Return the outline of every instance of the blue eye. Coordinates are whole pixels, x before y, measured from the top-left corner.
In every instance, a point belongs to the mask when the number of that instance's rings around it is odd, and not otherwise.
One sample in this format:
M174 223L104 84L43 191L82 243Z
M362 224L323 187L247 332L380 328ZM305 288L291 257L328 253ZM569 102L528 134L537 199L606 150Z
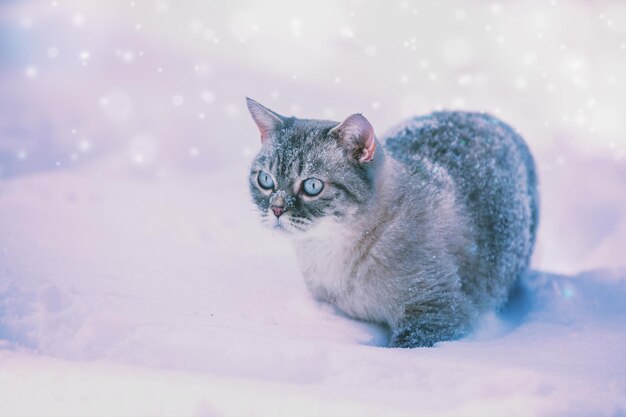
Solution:
M260 186L264 189L272 189L274 186L274 182L271 176L265 172L261 171L258 175L258 182Z
M322 190L324 185L323 186L323 182L319 179L315 178L307 178L303 183L303 190L307 195L311 196L315 196L319 194Z

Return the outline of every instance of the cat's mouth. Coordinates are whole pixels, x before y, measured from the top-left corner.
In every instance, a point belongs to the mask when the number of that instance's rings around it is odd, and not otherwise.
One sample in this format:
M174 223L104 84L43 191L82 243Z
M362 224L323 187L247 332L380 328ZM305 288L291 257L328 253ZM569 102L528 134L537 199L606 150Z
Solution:
M264 216L264 222L266 226L273 230L280 232L280 233L291 234L301 233L305 231L305 226L302 221L297 218L293 218L287 212L279 217L275 217L273 214L270 216Z
M299 231L298 228L293 225L289 218L285 218L283 215L279 218L274 219L272 227L273 229L282 233L289 234L297 233Z
M276 218L273 223L273 229L277 230L286 231L287 231L285 226L284 222L279 219L281 218Z
M290 228L288 224L288 220L286 215L282 215L281 217L276 217L272 214L264 214L262 217L262 223L267 227L273 230L278 231L282 233L287 233L291 232Z

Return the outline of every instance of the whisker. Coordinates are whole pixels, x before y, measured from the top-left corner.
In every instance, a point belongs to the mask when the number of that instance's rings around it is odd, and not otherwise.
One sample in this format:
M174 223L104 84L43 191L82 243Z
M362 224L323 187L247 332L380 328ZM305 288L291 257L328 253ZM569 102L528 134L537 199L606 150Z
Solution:
M305 231L305 228L303 226L290 222L290 226L299 231Z

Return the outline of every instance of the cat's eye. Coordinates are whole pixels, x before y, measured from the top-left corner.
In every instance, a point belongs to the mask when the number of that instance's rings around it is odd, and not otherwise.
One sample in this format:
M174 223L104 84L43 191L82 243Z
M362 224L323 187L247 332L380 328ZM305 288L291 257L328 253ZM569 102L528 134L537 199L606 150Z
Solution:
M274 182L271 176L265 172L261 171L258 175L258 182L260 186L264 189L272 189L274 186Z
M306 195L311 196L315 196L319 194L322 190L324 185L320 179L314 178L307 178L303 183L303 190Z

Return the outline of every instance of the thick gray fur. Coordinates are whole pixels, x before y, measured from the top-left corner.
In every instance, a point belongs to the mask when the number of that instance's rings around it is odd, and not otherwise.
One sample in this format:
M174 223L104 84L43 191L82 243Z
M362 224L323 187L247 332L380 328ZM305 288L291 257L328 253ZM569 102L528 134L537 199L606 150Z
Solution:
M432 346L435 342L458 338L470 331L480 313L498 308L506 301L510 290L527 269L534 245L538 219L537 176L531 153L521 137L506 124L487 114L459 112L439 112L411 119L392 130L379 141L372 161L361 163L333 129L340 122L282 117L249 99L248 104L259 125L258 114L266 111L278 121L266 129L263 145L252 164L250 175L251 194L265 224L283 232L292 239L307 286L316 298L333 304L354 318L388 324L392 331L390 347ZM324 180L324 191L314 199L301 193L301 182L310 176ZM270 173L276 182L274 190L263 190L256 181L260 171ZM269 207L277 201L284 202L286 213L277 219Z

